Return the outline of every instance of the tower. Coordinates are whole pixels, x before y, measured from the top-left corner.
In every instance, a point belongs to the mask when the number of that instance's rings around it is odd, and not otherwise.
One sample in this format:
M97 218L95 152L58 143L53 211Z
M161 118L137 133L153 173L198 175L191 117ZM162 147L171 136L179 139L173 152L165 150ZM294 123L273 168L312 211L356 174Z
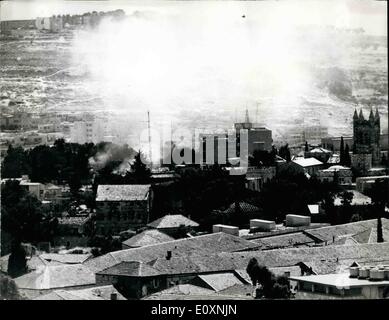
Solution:
M377 166L380 162L380 117L377 108L374 115L373 109L370 110L369 118L366 120L361 109L358 116L356 109L353 118L353 123L354 143L353 150L354 154L371 154L372 158L372 164Z

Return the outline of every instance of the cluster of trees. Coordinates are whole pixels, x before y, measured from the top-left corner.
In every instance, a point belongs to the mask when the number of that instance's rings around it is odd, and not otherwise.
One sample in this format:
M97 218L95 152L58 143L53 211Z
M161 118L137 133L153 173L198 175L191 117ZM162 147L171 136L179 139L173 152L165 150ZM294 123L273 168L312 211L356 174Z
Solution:
M157 218L168 213L183 213L189 216L194 220L200 223L206 228L211 226L212 222L210 218L210 214L213 210L228 206L236 200L245 198L244 180L244 176L230 176L227 170L218 165L214 165L206 169L192 168L187 168L181 172L181 177L175 181L154 186L154 200L153 217Z
M112 171L118 167L125 159L130 159L134 157L136 152L127 145L119 146L111 143L103 142L97 144L89 143L82 144L72 143L67 143L62 139L57 139L53 146L42 145L29 150L25 150L21 147L14 148L10 145L8 149L2 165L2 174L3 178L17 178L23 175L29 175L31 181L44 183L51 182L55 182L59 184L67 183L71 186L80 186L82 183L91 179L92 175L91 169L101 170L108 166Z
M287 299L291 298L292 294L290 288L290 284L289 279L285 276L276 276L269 270L264 266L260 266L256 258L251 258L247 266L246 270L251 279L254 286L260 285L260 287L257 291L256 299L264 298L267 299Z
M16 243L27 242L36 243L42 241L49 241L54 234L58 224L58 220L49 214L45 214L41 204L39 200L25 189L20 186L19 181L9 180L1 187L1 194L2 198L1 205L1 221L2 231L7 232Z
M341 137L340 148L340 165L347 166L345 167L350 167L351 165L350 149L348 144L344 145L344 141L343 137Z

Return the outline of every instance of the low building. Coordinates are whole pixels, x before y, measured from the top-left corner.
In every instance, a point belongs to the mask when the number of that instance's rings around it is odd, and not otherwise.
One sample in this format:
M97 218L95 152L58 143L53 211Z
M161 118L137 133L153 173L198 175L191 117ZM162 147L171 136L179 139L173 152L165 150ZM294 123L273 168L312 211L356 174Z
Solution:
M366 192L370 191L373 186L377 180L389 180L389 175L383 175L381 176L376 176L360 177L356 178L356 190L361 193L366 194Z
M307 174L310 176L317 175L318 171L323 167L323 163L315 158L310 157L312 158L299 158L291 161L291 163L298 171L302 173Z
M348 185L352 184L352 180L353 176L352 171L350 168L338 165L335 165L328 168L329 169L319 170L317 174L317 178L322 182L336 182L339 184L348 184Z
M336 274L314 275L295 277L290 277L289 279L297 282L297 290L303 292L319 293L331 296L339 296L345 298L352 298L354 297L362 299L381 299L389 297L389 277L386 279L373 279L371 276L369 279L361 278L355 278L350 276L350 273L342 273ZM389 267L386 269L381 271L381 273L389 273Z
M173 215L167 215L152 222L147 225L148 227L156 229L160 231L173 237L180 237L185 236L185 234L198 227L200 227L198 223L184 216L179 214Z
M145 226L149 221L149 216L152 204L152 190L149 185L99 185L97 190L96 201L96 224L97 232L102 235L116 233L132 228L137 228Z
M65 246L70 248L77 246L86 246L88 241L86 234L87 229L91 227L91 221L89 217L66 217L58 219L58 228L53 240L55 246Z

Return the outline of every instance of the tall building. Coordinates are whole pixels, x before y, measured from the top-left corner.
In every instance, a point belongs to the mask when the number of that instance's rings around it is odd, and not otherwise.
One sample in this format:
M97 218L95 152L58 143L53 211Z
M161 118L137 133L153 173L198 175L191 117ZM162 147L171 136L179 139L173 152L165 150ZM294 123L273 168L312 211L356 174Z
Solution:
M250 122L248 110L246 110L245 121L241 123L235 123L235 129L237 132L237 150L239 150L239 144L240 144L239 140L240 136L239 131L242 129L246 129L248 132L248 155L252 155L255 150L262 150L269 151L271 150L273 141L272 136L272 131L266 128Z
M371 154L372 160L372 165L377 165L381 162L380 149L380 117L377 108L375 114L374 114L372 109L368 119L365 119L362 110L360 110L359 115L355 109L353 120L353 133L354 137L353 152L355 154Z
M81 144L89 142L97 143L103 141L105 131L102 120L96 119L92 121L76 121L70 129L70 134L71 142L77 143Z

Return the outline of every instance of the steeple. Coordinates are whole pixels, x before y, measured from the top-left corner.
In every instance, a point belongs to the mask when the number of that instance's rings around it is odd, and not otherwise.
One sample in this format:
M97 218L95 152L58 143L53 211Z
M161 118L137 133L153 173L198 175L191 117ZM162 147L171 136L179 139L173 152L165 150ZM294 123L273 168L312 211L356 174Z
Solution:
M377 106L376 108L375 119L378 120L380 119L380 115L379 114Z
M373 109L371 108L369 117L369 121L374 122L375 118L374 114L373 113Z
M360 109L359 118L360 120L364 120L364 118L363 114L362 109Z
M354 115L353 118L354 120L358 120L358 116L356 108L354 111Z
M249 118L249 114L247 109L246 108L245 119L245 123L250 123Z

